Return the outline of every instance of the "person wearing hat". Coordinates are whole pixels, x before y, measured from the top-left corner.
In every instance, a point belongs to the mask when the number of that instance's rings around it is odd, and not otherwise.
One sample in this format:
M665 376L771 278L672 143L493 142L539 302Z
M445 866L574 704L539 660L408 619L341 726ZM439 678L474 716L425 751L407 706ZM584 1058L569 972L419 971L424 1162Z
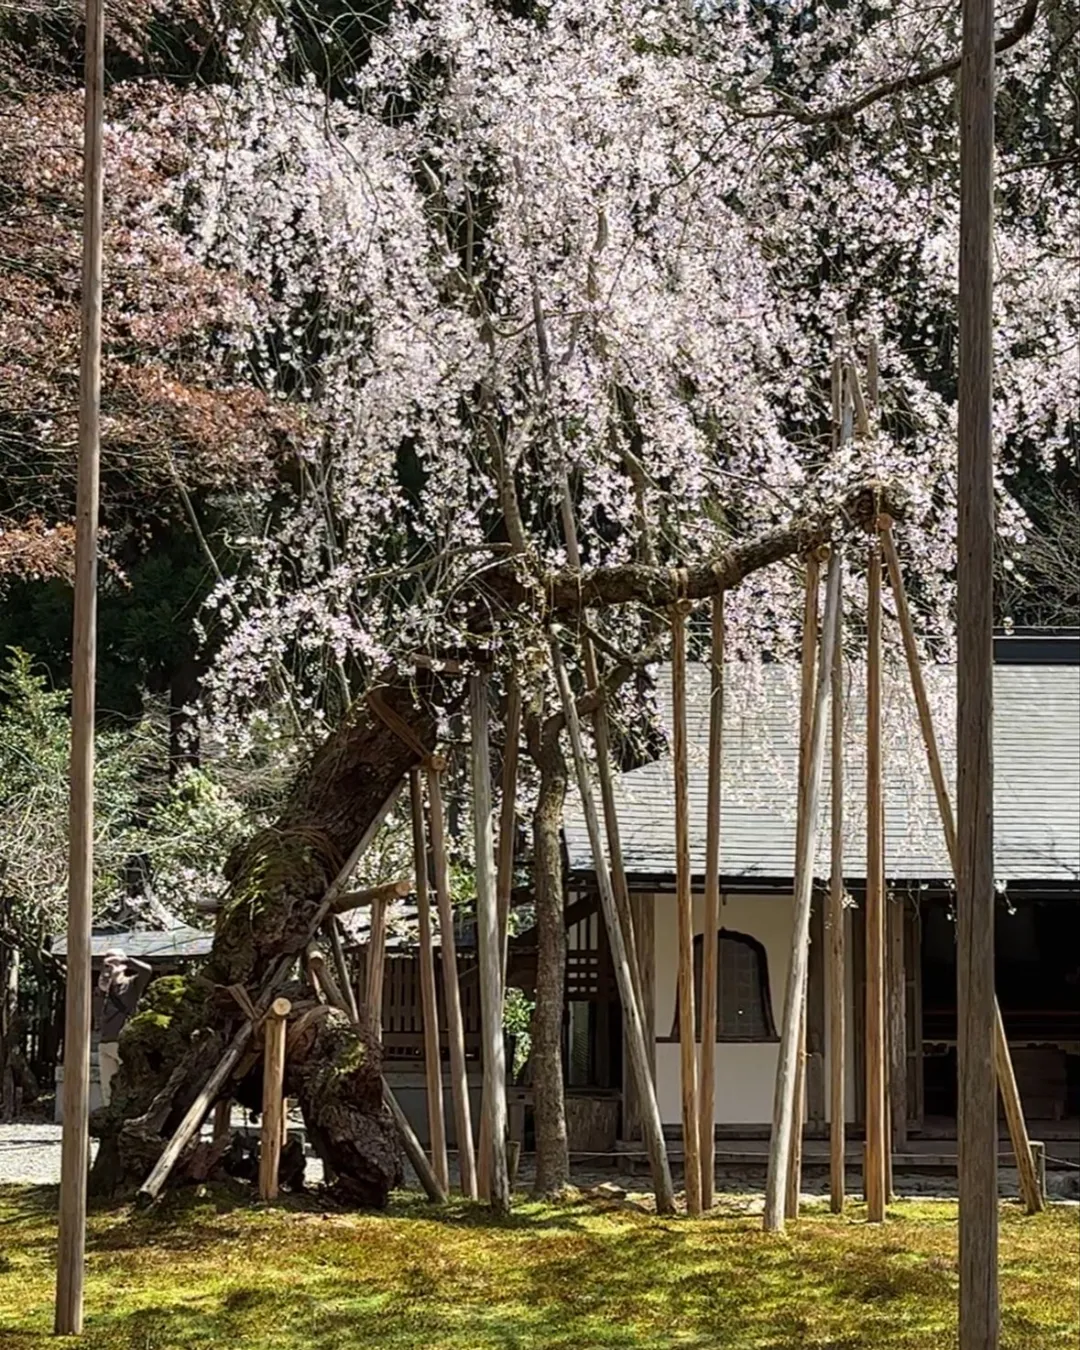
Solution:
M148 964L128 957L121 948L113 948L105 952L103 967L98 981L96 1015L100 1034L99 1049L99 1073L102 1105L109 1106L112 1093L112 1082L119 1067L119 1037L121 1030L135 1010L136 1006L152 975L152 969Z

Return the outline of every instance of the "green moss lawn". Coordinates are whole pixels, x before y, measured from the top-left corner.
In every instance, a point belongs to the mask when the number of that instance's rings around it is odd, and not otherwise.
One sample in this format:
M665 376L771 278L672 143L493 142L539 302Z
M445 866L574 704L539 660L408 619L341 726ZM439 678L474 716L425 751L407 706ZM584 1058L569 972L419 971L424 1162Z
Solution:
M238 1350L532 1350L536 1348L658 1350L684 1346L726 1350L945 1350L955 1342L956 1210L952 1203L906 1203L895 1206L885 1229L868 1228L857 1205L841 1220L814 1209L780 1238L764 1235L757 1218L736 1214L672 1221L584 1202L557 1208L521 1202L508 1222L494 1222L479 1208L455 1204L439 1214L417 1200L403 1199L385 1216L326 1213L306 1202L263 1208L217 1194L171 1198L152 1216L117 1208L92 1213L87 1288L86 1350L175 1350L212 1346ZM1074 1350L1080 1342L1080 1218L1076 1209L1057 1208L1033 1220L1009 1205L1002 1209L1003 1350ZM0 1346L5 1350L43 1350L58 1343L51 1336L56 1190L0 1187Z

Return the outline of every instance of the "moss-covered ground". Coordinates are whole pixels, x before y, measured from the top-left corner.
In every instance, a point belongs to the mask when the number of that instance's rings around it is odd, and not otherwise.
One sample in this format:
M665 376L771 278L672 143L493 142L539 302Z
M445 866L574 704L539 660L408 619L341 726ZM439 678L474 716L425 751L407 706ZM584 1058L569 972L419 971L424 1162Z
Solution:
M456 1203L439 1212L412 1198L396 1197L389 1214L361 1215L322 1211L312 1199L260 1207L217 1193L171 1197L149 1216L118 1208L94 1210L90 1219L85 1350L175 1350L213 1346L241 1350L471 1350L709 1347L718 1350L945 1350L955 1343L957 1213L952 1202L899 1203L884 1228L869 1227L857 1204L841 1219L814 1208L781 1238L764 1234L756 1217L719 1213L698 1221L668 1220L587 1202L554 1207L520 1201L509 1220L495 1221L479 1207ZM1033 1219L1008 1204L1001 1209L1002 1350L1074 1350L1080 1343L1080 1218L1076 1209L1059 1208ZM58 1343L51 1337L56 1189L0 1188L0 1346L5 1350L43 1350Z

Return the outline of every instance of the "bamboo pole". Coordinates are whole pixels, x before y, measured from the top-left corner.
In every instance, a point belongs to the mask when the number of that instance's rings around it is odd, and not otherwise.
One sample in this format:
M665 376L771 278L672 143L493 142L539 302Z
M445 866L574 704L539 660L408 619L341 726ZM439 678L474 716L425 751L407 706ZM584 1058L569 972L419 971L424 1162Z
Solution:
M359 1012L356 996L345 955L338 921L335 915L331 914L327 918L324 928L330 944L332 957L337 978L347 1011L354 1022L359 1022Z
M831 858L827 921L828 930L830 1061L830 1206L833 1213L843 1213L845 1197L846 1117L846 977L843 833L844 756L843 751L843 650L839 635L842 628L842 598L838 593L837 610L838 638L834 646L830 675L831 691Z
M94 736L96 661L96 614L100 440L102 280L104 17L102 0L86 0L82 281L75 582L72 673L69 858L64 1066L64 1093L55 1324L57 1334L82 1334L85 1267L91 1013L91 945L94 835Z
M425 1076L431 1159L434 1172L444 1190L449 1190L449 1174L444 1113L442 1065L430 900L428 882L428 863L421 772L415 768L410 774L411 807L419 939L420 985L424 1038Z
M272 1004L264 1023L264 1051L262 1112L258 1182L260 1198L264 1200L277 1199L282 1138L283 1097L287 1020L291 1007L289 999L277 998Z
M641 1106L641 1123L644 1143L649 1159L658 1214L674 1213L674 1193L639 1002L634 993L626 944L604 852L577 710L557 640L553 635L550 642L553 667L571 745L576 777L596 872L598 891L608 935L615 975L627 1025L627 1039L636 1088Z
M810 753L813 730L818 634L818 615L821 559L815 551L806 558L801 664L799 756L798 765L798 799L796 829L796 869L803 856L802 835L807 828L806 807ZM786 1218L798 1218L801 1187L803 1135L805 1119L807 1027L807 979L804 980L799 1009L800 1022L799 1049L796 1071L794 1130L790 1155L785 1202ZM795 876L794 883L797 890L799 880Z
M445 821L439 764L428 763L427 776L432 852L440 928L444 997L447 1020L452 1095L462 1194L473 1200L477 1198L476 1166L458 973L454 919L446 847Z
M710 662L710 706L706 824L705 886L703 904L703 961L699 1101L699 1139L702 1209L711 1209L714 1202L715 1170L715 1065L718 1017L718 987L720 904L720 858L724 685L724 648L725 626L724 595L722 591L712 602Z
M473 810L474 819L478 949L483 1037L483 1109L489 1143L490 1204L499 1213L509 1212L510 1198L506 1151L507 1112L500 939L498 923L494 850L492 836L491 772L488 735L489 725L488 675L480 671L469 676Z
M889 519L882 517L881 540L895 602L907 666L947 851L955 877L957 865L957 840L955 819L932 719L909 604ZM1028 1213L1036 1213L1043 1209L1044 1201L1016 1082L1000 1010L995 998L994 1060L1013 1150L1017 1162L1021 1191Z
M372 905L369 931L365 991L365 1006L372 1033L378 1040L382 1040L382 1015L388 918L388 903L377 899Z
M865 1036L866 1040L866 1137L864 1161L864 1189L870 1222L884 1222L887 1194L886 1163L886 1089L884 949L884 881L881 710L881 548L876 532L868 556L867 765L866 990Z
M825 708L829 691L832 654L837 639L838 609L840 586L840 556L835 550L829 561L813 717L813 728L804 816L807 824L800 837L802 857L796 860L796 879L791 951L785 994L784 1014L778 1059L763 1222L766 1230L781 1231L784 1226L786 1190L795 1120L796 1066L800 1048L799 1008L806 984L813 871L817 844L818 810L826 723Z
M672 646L673 758L676 853L676 885L680 1066L685 1188L687 1211L692 1217L702 1211L702 1187L697 1094L697 1069L693 951L694 932L689 833L686 684L686 606L676 603L671 612Z

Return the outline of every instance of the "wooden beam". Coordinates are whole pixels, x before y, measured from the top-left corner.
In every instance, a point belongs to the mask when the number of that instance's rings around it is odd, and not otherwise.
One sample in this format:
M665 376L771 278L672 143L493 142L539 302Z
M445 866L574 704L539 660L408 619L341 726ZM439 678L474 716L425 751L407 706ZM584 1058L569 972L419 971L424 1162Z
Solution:
M344 1000L345 1008L354 1022L359 1022L359 1009L342 942L339 924L336 915L332 914L327 917L324 927L331 949L331 953L338 982Z
M929 704L909 605L889 520L885 518L881 535L883 550L888 567L908 670L947 851L955 877L957 873L957 835L956 824ZM999 1007L995 997L994 1054L998 1085L1003 1101L1013 1150L1017 1160L1021 1192L1029 1213L1041 1212L1044 1202L1025 1121Z
M816 686L816 671L821 557L815 550L806 559L801 661L799 746L797 799L795 870L804 856L802 838L808 826L807 815L808 778ZM800 1001L799 1053L796 1065L794 1127L786 1186L785 1211L787 1218L798 1218L801 1187L803 1135L805 1126L806 1108L807 992L805 979ZM793 871L795 890L799 884L797 873Z
M904 947L905 923L903 896L892 895L886 906L886 1004L888 1066L888 1105L890 1124L890 1154L906 1152L908 1111L907 1088L906 970Z
M993 600L994 596L993 329L994 97L995 91L994 0L963 0L959 112L960 134L960 219L958 315L957 631L957 935L959 1226L959 1350L995 1350L999 1342L997 1133L995 1059L994 919L995 911L993 828Z
M826 1025L826 967L827 961L825 927L826 894L819 888L814 888L812 902L806 1002L806 1118L812 1127L823 1127L827 1118L825 1059Z
M82 274L75 580L72 671L68 905L64 1056L64 1113L62 1134L55 1326L58 1335L82 1334L85 1268L91 1015L91 945L94 838L94 753L98 523L100 460L100 420L102 300L104 17L102 0L86 0Z
M684 1179L687 1211L692 1217L702 1212L702 1186L697 1095L697 1067L693 954L694 930L689 831L686 664L686 609L678 603L671 611L672 653L674 812L675 820L680 1072L684 1158Z
M470 730L477 903L477 925L483 1049L483 1106L489 1143L490 1204L497 1213L509 1212L510 1198L506 1150L507 1115L501 950L498 922L492 819L490 754L488 740L490 716L487 673L478 671L469 676Z
M440 929L444 998L447 1020L452 1097L462 1193L474 1201L477 1197L477 1177L458 972L453 908L450 891L449 870L446 847L446 832L440 770L437 765L429 765L426 770L430 819L430 834Z
M260 1198L264 1200L276 1200L278 1193L278 1181L283 1133L283 1091L287 1022L291 1006L289 999L277 998L272 1004L264 1022L264 1049L262 1111L258 1183Z
M597 884L624 1016L628 1023L627 1038L641 1113L644 1144L648 1154L658 1214L674 1213L674 1194L660 1114L650 1067L651 1061L638 1001L634 993L627 952L603 847L589 772L584 750L579 719L557 639L551 636L552 662L571 745L576 777L596 872Z
M382 1081L383 1099L392 1115L406 1154L429 1200L433 1203L445 1203L448 1198L447 1192L440 1184L415 1133L387 1081L384 1075Z
M412 892L412 883L405 878L356 891L341 893L332 904L331 914L340 915L354 909L380 903L391 903L395 900L404 898Z
M421 771L417 768L410 771L410 792L419 939L420 986L424 1037L424 1060L430 1147L433 1170L443 1190L449 1190L449 1174L443 1100L443 1084L432 922L428 882L428 862Z
M384 989L386 946L389 904L381 899L372 903L367 954L364 1002L370 1026L376 1039L382 1039L382 1013Z
M826 723L825 710L830 684L832 653L838 634L837 628L841 562L837 551L830 558L826 586L826 599L817 676L805 817L808 826L801 834L802 857L796 861L797 884L793 908L792 943L785 994L784 1016L779 1050L763 1222L766 1230L779 1231L784 1227L786 1191L795 1119L796 1067L800 1049L800 1007L805 989L814 859L817 845L818 811Z
M715 1170L715 1070L718 1021L718 996L720 901L720 862L724 690L724 649L725 627L724 597L723 592L712 600L710 660L710 708L707 783L705 876L703 904L703 962L699 1102L699 1145L701 1165L701 1198L703 1210L711 1209L714 1202Z
M498 928L501 945L501 973L505 991L505 985L509 935L509 915L513 885L518 765L523 703L520 685L515 676L510 674L508 687L501 788L500 819L497 859Z
M831 846L830 882L827 917L828 955L830 1120L830 1206L833 1213L843 1213L845 1198L846 1102L846 981L844 860L843 854L844 730L843 647L839 637L834 647L830 676L831 692ZM838 630L842 631L842 601L838 596Z
M865 1048L866 1134L864 1186L869 1222L884 1222L887 1201L886 1156L886 1065L885 1042L883 801L882 764L881 603L881 546L876 533L868 553L867 771L866 986Z

